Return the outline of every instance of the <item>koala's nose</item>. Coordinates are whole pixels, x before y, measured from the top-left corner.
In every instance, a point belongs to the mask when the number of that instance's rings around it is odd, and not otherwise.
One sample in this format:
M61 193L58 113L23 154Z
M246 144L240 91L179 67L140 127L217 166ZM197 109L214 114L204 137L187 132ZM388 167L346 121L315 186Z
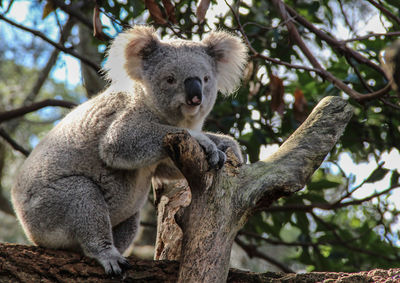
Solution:
M202 84L201 80L197 77L190 77L192 78L187 78L184 82L186 97L186 103L189 105L196 106L201 104L202 100Z

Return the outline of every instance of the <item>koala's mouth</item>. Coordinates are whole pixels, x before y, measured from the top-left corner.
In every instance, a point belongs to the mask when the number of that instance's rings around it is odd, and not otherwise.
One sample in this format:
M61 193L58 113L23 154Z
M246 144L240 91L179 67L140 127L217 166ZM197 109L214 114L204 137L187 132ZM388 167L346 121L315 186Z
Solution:
M197 105L190 105L185 103L181 105L181 111L184 116L193 116L197 114L200 110L200 108L201 104Z

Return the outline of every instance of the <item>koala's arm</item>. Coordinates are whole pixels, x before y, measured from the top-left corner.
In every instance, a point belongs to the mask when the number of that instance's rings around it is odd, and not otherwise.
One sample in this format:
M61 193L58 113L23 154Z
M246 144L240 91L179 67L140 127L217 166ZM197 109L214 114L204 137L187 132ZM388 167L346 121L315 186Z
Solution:
M144 121L139 121L145 119L137 119L126 116L122 116L112 123L102 137L99 144L99 151L101 159L111 168L131 170L151 165L167 157L167 153L163 150L162 143L163 137L168 133L174 133L182 131L182 129L166 125Z
M244 160L240 146L237 141L233 138L227 135L212 133L208 132L203 133L212 141L215 143L218 149L224 152L228 149L226 148L231 148L241 163L244 163Z
M110 126L101 138L99 145L99 151L101 159L111 168L131 170L148 166L157 163L168 156L162 145L164 136L168 133L178 133L183 131L184 129L167 125L147 121L142 119L121 115L121 117L117 118ZM225 160L225 154L217 148L216 144L206 135L200 132L188 130L191 135L196 139L206 152L209 164L214 168L220 168Z

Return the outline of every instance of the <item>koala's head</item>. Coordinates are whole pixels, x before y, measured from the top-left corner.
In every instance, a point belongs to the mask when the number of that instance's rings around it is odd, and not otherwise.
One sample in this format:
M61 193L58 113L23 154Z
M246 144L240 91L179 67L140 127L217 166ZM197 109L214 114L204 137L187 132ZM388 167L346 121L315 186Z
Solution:
M153 28L144 26L137 26L118 35L114 41L108 53L108 58L104 68L107 72L107 78L111 80L112 85L125 86L130 86L129 82L135 81L140 83L144 90L144 101L157 112L169 121L187 119L204 119L213 107L218 90L225 94L233 92L239 83L247 57L247 49L240 39L226 32L213 32L200 42L178 40L174 41L160 41Z

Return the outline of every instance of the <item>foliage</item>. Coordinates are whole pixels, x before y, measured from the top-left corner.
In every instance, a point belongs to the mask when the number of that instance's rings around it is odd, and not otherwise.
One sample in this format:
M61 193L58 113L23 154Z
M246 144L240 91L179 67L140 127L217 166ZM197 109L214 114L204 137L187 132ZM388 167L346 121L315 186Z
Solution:
M353 271L377 267L393 267L400 257L398 217L399 212L389 196L400 186L398 171L387 169L380 163L364 181L355 182L354 174L359 172L345 172L340 166L343 155L350 156L354 163L371 162L379 163L381 155L394 149L399 150L400 131L399 96L394 90L367 100L361 99L340 87L329 77L320 72L289 28L288 22L293 22L306 47L310 50L323 69L362 95L383 89L389 81L378 68L371 66L378 64L380 52L394 41L400 27L400 11L397 1L391 0L374 1L336 0L311 1L305 0L284 0L286 6L294 8L298 16L291 14L289 20L284 19L276 4L281 1L237 1L222 12L216 10L221 1L150 1L132 0L127 1L96 1L101 17L97 19L94 29L106 39L130 24L148 23L156 25L163 36L196 39L217 28L227 29L240 35L249 46L250 62L246 70L242 85L232 97L219 97L206 125L207 130L230 133L238 139L251 162L259 161L262 146L282 143L301 123L314 106L325 96L336 95L346 97L355 108L355 114L340 142L332 151L329 157L302 191L277 203L252 217L239 237L250 245L280 245L290 247L289 256L281 260L290 267L299 262L308 270ZM21 105L23 98L3 90L23 80L32 80L34 70L3 61L1 73L9 72L7 83L0 79L0 91L7 107ZM41 136L49 127L27 127L22 121L15 132L14 137L27 146L33 136ZM371 16L381 19L386 30L383 35L367 36L361 32ZM54 14L68 14L67 9L60 9L57 1L40 1L34 5L43 9L44 22ZM41 98L58 96L69 100L82 101L78 96L70 97L62 85L53 85L50 91L42 90ZM80 7L79 13L89 16L94 7L94 1L72 0L69 8ZM43 112L30 114L29 119L40 121L46 119ZM0 1L1 13L13 2ZM24 82L22 93L26 93L32 82ZM375 191L360 194L369 184ZM101 48L106 43L94 39L93 43ZM361 62L352 52L362 55L366 62ZM315 29L306 26L299 17L312 24ZM12 68L23 69L21 77L14 76L18 71ZM334 39L330 42L318 32ZM214 20L210 19L212 13L218 14ZM348 34L340 35L339 30L344 30ZM382 185L382 179L391 180ZM21 137L21 132L30 134Z

